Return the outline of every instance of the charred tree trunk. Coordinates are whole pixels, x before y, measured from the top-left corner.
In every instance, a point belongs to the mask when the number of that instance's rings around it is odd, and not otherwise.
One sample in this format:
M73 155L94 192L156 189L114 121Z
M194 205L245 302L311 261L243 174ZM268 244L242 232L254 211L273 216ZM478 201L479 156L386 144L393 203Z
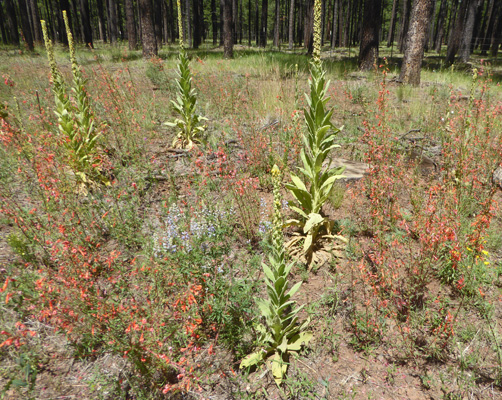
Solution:
M132 0L125 0L125 6L126 22L127 30L128 44L129 50L135 50L137 47L137 41L138 43L137 37L136 26L134 12L134 8Z
M162 7L161 0L153 0L153 6L154 14L153 13L154 20L154 25L156 40L157 45L160 47L163 41L162 28L163 21L162 20Z
M70 24L73 37L73 39L77 42L82 42L82 29L83 31L82 23L81 19L80 19L78 14L76 0L70 0L70 3L71 13L70 15L70 11L68 11L68 15L69 19L71 15L71 24Z
M83 29L83 33L85 44L91 48L93 48L93 41L90 14L89 4L88 0L80 0L81 16L82 25Z
M260 45L261 34L260 33L260 26L259 1L257 0L255 0L255 31L256 45Z
M267 41L268 18L268 0L262 0L261 18L261 22L260 43L260 47L266 47Z
M5 19L3 11L2 3L0 0L0 30L2 37L2 42L6 44L9 43L10 43L10 38L7 34L7 31L4 23Z
M5 0L6 11L7 17L7 23L10 36L10 43L15 45L19 45L20 38L19 37L18 24L16 15L16 11L14 5L11 0Z
M233 44L232 19L233 13L232 6L233 0L224 0L223 9L223 26L224 48L224 57L228 59L233 57Z
M360 46L358 62L359 68L364 71L370 70L377 63L378 57L379 40L380 20L382 0L365 0L364 7L364 11L361 32Z
M27 3L26 5L26 0L19 0L19 5L21 21L22 32L27 46L29 51L33 51L34 47L33 38L29 21Z
M288 49L292 51L294 44L294 16L295 4L295 0L290 0L289 18L288 35Z
M218 43L218 21L216 7L216 0L211 0L211 16L212 28L213 42L213 46L216 46Z
M40 21L40 15L37 2L36 0L31 0L29 1L30 7L30 12L32 17L33 25L34 41L38 43L42 43L43 38L42 33ZM0 19L4 19L3 18L0 14ZM3 27L3 22L2 25Z
M280 36L279 38L280 32L280 0L275 0L275 16L274 29L274 33L273 46L278 48L279 46Z
M199 2L202 2L202 0L193 0L193 24L194 28L193 39L193 48L198 49L202 41L202 34L203 24L202 17L200 14L200 6Z
M490 47L490 43L491 39L494 29L497 17L502 11L500 7L500 3L493 0L490 7L489 12L487 25L485 33L484 33L482 41L480 45L481 51L481 55L486 55Z
M400 77L400 81L407 84L418 85L420 81L421 64L423 59L425 46L427 39L427 31L432 15L432 10L433 0L415 0L412 12L410 25L407 36L406 50L404 56Z
M336 47L339 42L339 40L337 40L338 36L339 26L338 27L339 21L339 10L340 0L334 0L333 9L332 33L331 40L331 47L332 49Z
M108 29L110 41L112 44L117 42L118 34L118 20L116 4L116 0L108 0L107 6L108 18Z
M143 53L143 58L150 58L157 55L157 45L155 32L153 18L153 9L152 5L151 0L138 0L138 3L140 11L140 18L142 30L141 40Z
M105 19L104 5L103 0L96 0L98 15L98 25L100 37L101 40L106 43L107 41L107 33Z
M248 45L251 46L252 38L252 5L251 0L248 0Z
M502 34L502 15L500 14L499 14L497 23L492 36L491 43L490 53L493 58L496 58L501 40Z

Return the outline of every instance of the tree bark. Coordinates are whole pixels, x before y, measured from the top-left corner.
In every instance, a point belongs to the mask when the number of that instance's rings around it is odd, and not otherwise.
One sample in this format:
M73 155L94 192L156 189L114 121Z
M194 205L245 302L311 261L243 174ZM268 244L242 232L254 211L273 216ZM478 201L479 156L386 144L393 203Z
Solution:
M106 26L103 0L96 0L98 19L98 25L100 37L100 41L101 39L105 44L107 41L107 33Z
M261 22L260 43L260 47L266 47L267 41L268 18L268 0L262 0L261 18Z
M80 0L81 16L82 23L83 29L83 33L85 44L91 48L93 48L93 43L92 30L90 16L89 4L88 0Z
M409 27L409 23L411 8L411 0L403 0L403 9L402 11L400 27L398 43L399 51L404 54L406 41L407 34Z
M199 2L203 1L201 0L193 0L193 24L194 28L193 39L193 47L194 49L198 49L202 41L202 28L203 30L202 21L203 23L202 18L200 15L200 6Z
M79 17L78 13L76 0L70 0L71 14L69 9L68 12L68 16L70 20L70 25L73 37L75 42L82 43L82 32L83 28L81 19Z
M470 56L471 52L471 47L477 12L482 3L482 0L470 0L469 2L466 21L464 27L459 55L460 60L465 63L469 61Z
M6 44L10 42L10 38L7 34L7 32L4 22L5 19L3 11L2 3L0 0L0 30L2 37L2 42Z
M434 41L434 47L435 51L439 54L440 53L443 42L445 27L446 18L448 10L448 4L447 0L441 0L441 2L437 20L436 27L436 31Z
M34 47L33 38L29 21L27 3L26 5L26 0L19 0L20 15L21 19L22 32L29 51L33 51Z
M140 11L140 17L142 29L141 41L142 45L142 52L144 58L150 58L157 55L157 45L154 26L153 19L153 9L152 5L151 0L138 0L138 3Z
M480 46L481 50L481 55L486 55L490 47L490 43L491 39L494 29L497 17L502 11L500 6L500 2L493 0L490 7L487 26L486 31L484 34L483 39Z
M280 31L280 0L275 0L275 16L274 31L274 35L273 46L278 48L279 47L279 43L280 37L279 39Z
M365 0L364 8L363 21L361 31L360 48L358 62L359 68L364 71L371 70L376 63L378 59L379 41L380 19L382 3L382 0Z
M395 32L395 28L398 8L399 0L393 0L393 4L391 13L391 17L389 25L389 29L387 41L387 47L391 47L394 41Z
M311 55L313 51L313 45L314 11L314 0L306 0L305 5L305 13L304 36L304 46L307 50L307 54Z
M216 46L218 43L218 21L216 7L216 0L211 0L211 15L213 42L213 46Z
M108 0L107 8L108 16L108 29L110 41L112 44L117 42L118 34L118 20L116 4L116 0Z
M137 36L135 20L134 12L134 8L132 0L125 0L125 6L126 22L127 30L128 44L129 50L135 50L137 47Z
M185 26L186 32L185 36L186 40L186 44L189 48L192 44L192 39L191 18L191 4L190 0L185 0L185 19L186 23Z
M18 25L17 21L16 12L14 5L11 0L5 0L7 19L8 30L9 30L11 40L10 41L11 44L19 45L20 38L19 37Z
M471 0L463 0L460 4L452 31L449 36L447 52L446 57L446 63L449 65L453 64L456 55L462 43L462 35L464 31L465 21L468 8Z
M423 59L425 46L427 39L427 31L432 15L432 10L433 0L415 0L412 11L410 25L407 36L406 48L401 69L400 80L404 83L415 85L420 84L420 78L421 64Z
M255 0L255 33L256 45L260 45L261 34L260 33L260 24L259 1L257 0Z
M333 11L332 35L331 40L331 48L335 48L340 41L336 39L338 38L339 25L339 18L340 0L334 0Z
M42 33L40 21L40 15L37 2L36 0L30 0L29 3L30 11L33 23L33 25L34 41L38 43L42 43L43 38ZM0 14L0 19L2 19L2 17Z
M232 9L232 0L224 0L223 9L223 26L224 48L224 57L228 59L233 57L233 43L232 22L232 18L233 14Z
M493 32L493 34L491 40L491 44L490 53L493 58L497 58L498 49L501 41L502 33L502 15L500 14L499 13L498 20L495 25L496 26Z
M288 35L288 49L291 50L293 49L294 41L294 18L295 0L290 0L289 18Z

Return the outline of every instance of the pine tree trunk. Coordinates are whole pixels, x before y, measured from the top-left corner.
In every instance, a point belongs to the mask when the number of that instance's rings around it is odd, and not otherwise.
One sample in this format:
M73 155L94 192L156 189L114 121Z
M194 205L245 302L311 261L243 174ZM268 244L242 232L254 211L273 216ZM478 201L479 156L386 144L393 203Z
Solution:
M364 7L364 11L361 32L360 48L358 62L359 68L364 71L371 70L378 60L379 42L380 20L382 0L365 0Z
M501 41L502 33L502 14L498 14L498 20L495 24L495 26L491 40L491 42L490 53L493 58L496 58Z
M36 0L30 0L30 10L32 18L33 24L34 41L38 43L42 43L43 39L40 21L40 15L37 2ZM3 18L0 14L0 19L4 19Z
M262 47L266 47L267 41L268 16L268 0L262 0L261 19L260 45Z
M223 26L224 48L224 57L228 59L233 57L233 41L232 22L233 12L232 8L233 2L232 0L224 0L223 9Z
M441 0L440 8L437 21L436 27L436 31L434 41L434 48L438 55L441 51L441 47L443 43L444 34L445 28L446 17L448 12L448 5L447 0Z
M81 16L85 44L91 48L93 48L93 43L92 30L90 16L89 4L88 0L80 0Z
M461 48L460 47L459 57L461 61L465 63L469 61L470 56L471 52L471 46L473 38L474 26L475 28L476 15L481 4L482 0L470 0L468 5L467 16L462 35Z
M218 23L216 7L216 0L211 0L211 16L212 28L213 42L213 46L216 46L218 43Z
M105 19L104 6L103 1L105 0L96 0L97 7L98 13L98 25L100 37L100 41L101 39L105 44L107 41L107 33Z
M7 24L10 35L11 40L10 41L11 44L18 45L20 40L18 30L18 24L16 15L16 11L14 5L11 0L5 0L6 11L7 17Z
M295 0L290 0L289 20L288 35L288 49L292 51L294 44L294 18Z
M126 22L127 30L128 44L129 50L134 50L137 48L137 44L138 40L137 41L136 25L135 21L133 1L131 0L125 0L125 6Z
M251 46L252 38L252 7L251 0L248 0L248 46Z
M161 0L153 0L153 9L154 25L156 40L157 45L160 47L162 43L163 39L162 28L163 21L162 20L162 9Z
M194 49L198 49L202 41L202 27L203 29L200 13L200 6L199 2L203 1L201 0L193 0L193 24L194 28L193 39L193 47Z
M6 44L10 42L10 37L7 35L7 31L4 23L5 19L2 6L2 4L0 1L0 30L2 37L2 43Z
M415 85L420 84L420 74L424 51L428 35L427 32L432 16L432 10L433 0L415 0L411 14L411 18L406 41L406 49L404 55L403 62L399 79L404 83Z
M168 43L172 42L170 35L171 33L169 27L169 10L167 0L161 0L162 15L163 33L163 39L164 43L168 44Z
M279 0L275 0L275 14L274 33L273 46L278 48L279 46L280 23L280 5Z
M387 40L387 47L391 47L394 41L396 23L399 0L393 0L393 5L391 13L391 17L389 25L389 30Z
M142 30L141 40L143 53L143 58L150 58L157 55L157 45L155 32L153 20L153 9L152 5L151 0L138 0L138 3L140 11L140 18Z
M497 2L494 0L492 0L489 9L487 17L487 24L486 29L484 32L483 37L480 44L481 55L486 55L489 49L490 41L493 31L496 20L497 15L502 11L499 6L501 2Z
M339 40L337 40L338 36L339 26L339 12L340 0L334 0L333 11L333 18L332 31L331 44L331 48L333 49L339 44Z
M462 37L464 30L466 16L469 5L470 0L465 0L460 3L459 9L457 12L456 19L449 37L447 52L446 57L446 63L449 65L453 64L456 55L459 50L462 43Z
M78 14L76 0L70 0L70 2L71 14L69 10L68 12L68 16L70 20L70 24L73 37L74 41L80 43L82 42L82 29L83 31L82 23L81 19L80 19Z
M313 39L314 9L313 10L314 0L306 0L305 5L305 13L304 36L304 46L307 50L307 54L311 55L313 50Z
M19 0L20 15L21 19L21 23L23 35L29 51L33 51L34 49L33 37L29 21L27 3L26 5L26 0Z
M409 28L409 24L411 9L411 0L404 0L400 26L400 30L398 43L399 51L404 54L405 49L407 33Z
M108 13L108 29L109 33L110 41L112 44L117 42L118 34L118 20L116 4L116 0L108 0L108 5L107 9Z
M256 45L260 45L261 36L260 29L260 25L259 0L255 0L255 33Z

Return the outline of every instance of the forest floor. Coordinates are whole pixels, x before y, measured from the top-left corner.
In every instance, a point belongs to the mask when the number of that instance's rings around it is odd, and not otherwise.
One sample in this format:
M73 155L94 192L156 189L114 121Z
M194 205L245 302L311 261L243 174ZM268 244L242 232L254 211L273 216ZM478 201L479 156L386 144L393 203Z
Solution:
M304 54L236 48L234 60L222 60L221 48L189 52L198 112L205 117L207 143L186 152L172 146L176 130L162 124L175 118L170 101L176 98L176 49L164 48L157 59L142 61L140 53L102 46L92 52L80 48L77 59L85 74L93 112L102 132L98 150L109 166L111 185L76 190L76 176L65 164L64 146L56 146L58 134L45 51L32 54L0 48L0 100L8 112L0 137L0 398L5 399L470 399L502 399L502 189L492 175L502 163L502 61L473 58L472 65L442 68L441 58L429 53L425 60L421 86L411 88L398 83L399 57L388 57L370 73L359 72L349 49L323 52L334 126L343 127L336 140L340 147L332 151L334 164L347 166L345 178L339 180L322 210L347 243L326 239L317 247L317 263L309 267L297 259L289 281L303 283L294 300L303 307L299 320L308 319L313 338L298 355L291 356L286 379L279 388L265 365L250 371L238 369L241 360L259 346L256 325L261 316L254 300L266 296L261 262L268 259L273 202L271 168L276 163L281 170L284 219L294 218L294 198L284 187L300 163L308 80L308 59ZM64 49L57 48L57 61L68 83L72 68ZM285 228L285 242L294 237L295 229ZM80 265L94 268L92 281Z

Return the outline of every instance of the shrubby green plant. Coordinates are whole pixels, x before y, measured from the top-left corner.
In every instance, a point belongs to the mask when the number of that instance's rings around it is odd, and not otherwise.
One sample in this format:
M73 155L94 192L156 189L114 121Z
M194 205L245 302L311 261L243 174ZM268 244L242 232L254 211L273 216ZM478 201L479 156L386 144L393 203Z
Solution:
M299 219L289 220L287 224L300 226L306 236L304 241L303 250L309 259L316 241L321 233L323 226L327 233L330 233L330 221L322 215L321 208L328 199L336 180L342 178L344 167L331 167L330 153L332 149L339 147L335 142L335 137L340 131L331 121L333 111L326 108L329 98L327 94L330 82L326 82L326 74L320 59L320 2L315 2L315 33L314 56L310 66L311 75L310 84L310 95L306 95L307 107L304 111L307 130L303 137L304 147L300 152L303 167L297 167L303 176L303 180L295 174L291 174L292 183L286 185L296 200L297 205L290 207L299 214ZM311 187L306 188L309 182Z
M280 169L275 165L272 170L274 185L274 210L272 239L273 248L269 258L269 265L262 263L265 276L268 298L256 301L260 310L265 323L259 324L257 328L260 333L258 341L263 347L246 357L240 364L241 368L251 367L267 361L278 386L282 383L288 369L290 352L299 352L303 345L308 343L312 337L312 333L306 330L310 320L298 324L299 313L303 306L296 307L296 302L291 299L300 288L301 282L296 283L292 288L288 289L288 276L294 263L287 264L283 239L280 188Z

